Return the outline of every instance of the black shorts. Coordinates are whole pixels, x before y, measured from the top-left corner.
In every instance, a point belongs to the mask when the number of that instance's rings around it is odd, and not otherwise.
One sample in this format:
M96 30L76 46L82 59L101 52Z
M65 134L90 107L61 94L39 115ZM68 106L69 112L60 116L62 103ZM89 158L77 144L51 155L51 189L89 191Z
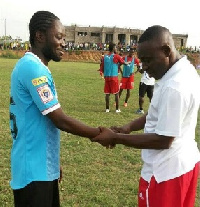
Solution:
M140 82L139 89L139 95L140 97L144 97L147 92L147 96L150 100L152 98L153 94L154 85L147 85L142 82Z
M14 206L17 207L60 207L59 192L58 184L58 180L53 180L55 181L34 181L29 184L25 187L21 189L13 190L14 198Z

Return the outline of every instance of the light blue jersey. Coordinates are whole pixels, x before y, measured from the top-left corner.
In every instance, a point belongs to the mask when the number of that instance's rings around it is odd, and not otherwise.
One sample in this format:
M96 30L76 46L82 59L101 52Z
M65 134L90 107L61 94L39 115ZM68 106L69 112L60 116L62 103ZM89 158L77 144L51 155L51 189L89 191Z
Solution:
M50 119L45 115L52 111L53 111L60 107L57 97L57 95L53 79L51 73L47 67L43 64L39 58L29 51L19 60L14 69L11 76L10 112L10 127L13 140L13 144L11 154L11 172L12 176L11 185L12 189L19 189L24 187L32 181L51 181L59 178L60 174L60 130L56 128Z
M114 54L109 55L111 56L107 55L104 55L104 77L114 77L118 76L118 64L113 62Z
M123 72L122 76L125 77L130 77L130 76L134 71L134 59L133 57L131 63L127 65L123 65ZM125 58L125 62L127 62L127 55Z

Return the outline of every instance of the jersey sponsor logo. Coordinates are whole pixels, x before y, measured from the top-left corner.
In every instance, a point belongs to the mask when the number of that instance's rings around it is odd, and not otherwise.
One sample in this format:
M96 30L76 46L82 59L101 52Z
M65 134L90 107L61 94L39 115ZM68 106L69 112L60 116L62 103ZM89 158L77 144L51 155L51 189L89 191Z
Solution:
M144 200L144 198L142 192L139 193L139 198L143 200Z
M44 83L48 82L48 80L46 76L41 76L41 77L33 79L32 82L33 85L36 86L40 85Z
M38 88L37 89L39 96L40 96L43 103L47 103L51 101L52 99L53 101L53 95L51 91L51 90L47 84Z

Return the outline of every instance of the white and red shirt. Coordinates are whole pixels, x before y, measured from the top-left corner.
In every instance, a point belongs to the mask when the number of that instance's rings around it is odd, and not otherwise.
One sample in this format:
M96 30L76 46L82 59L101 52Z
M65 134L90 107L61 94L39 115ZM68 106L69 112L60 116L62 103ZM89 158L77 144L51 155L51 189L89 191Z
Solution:
M186 56L184 56L170 68L166 74L159 80L155 83L153 97L150 104L144 130L145 133L155 133L159 135L176 137L169 149L160 150L142 149L142 158L144 162L141 174L142 178L149 182L153 175L158 183L181 176L193 169L196 163L200 161L200 155L195 138L195 128L196 128L198 112L200 104L200 97L199 93L200 85L200 78L197 72L190 62L187 60Z

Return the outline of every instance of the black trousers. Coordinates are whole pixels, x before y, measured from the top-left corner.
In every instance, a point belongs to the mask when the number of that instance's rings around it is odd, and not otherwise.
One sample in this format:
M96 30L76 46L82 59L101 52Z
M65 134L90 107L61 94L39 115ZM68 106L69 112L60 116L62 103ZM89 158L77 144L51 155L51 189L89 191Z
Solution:
M59 192L58 184L58 180L53 180L55 181L34 181L29 184L25 187L21 189L15 190L13 190L14 198L14 206L17 207L60 207Z

